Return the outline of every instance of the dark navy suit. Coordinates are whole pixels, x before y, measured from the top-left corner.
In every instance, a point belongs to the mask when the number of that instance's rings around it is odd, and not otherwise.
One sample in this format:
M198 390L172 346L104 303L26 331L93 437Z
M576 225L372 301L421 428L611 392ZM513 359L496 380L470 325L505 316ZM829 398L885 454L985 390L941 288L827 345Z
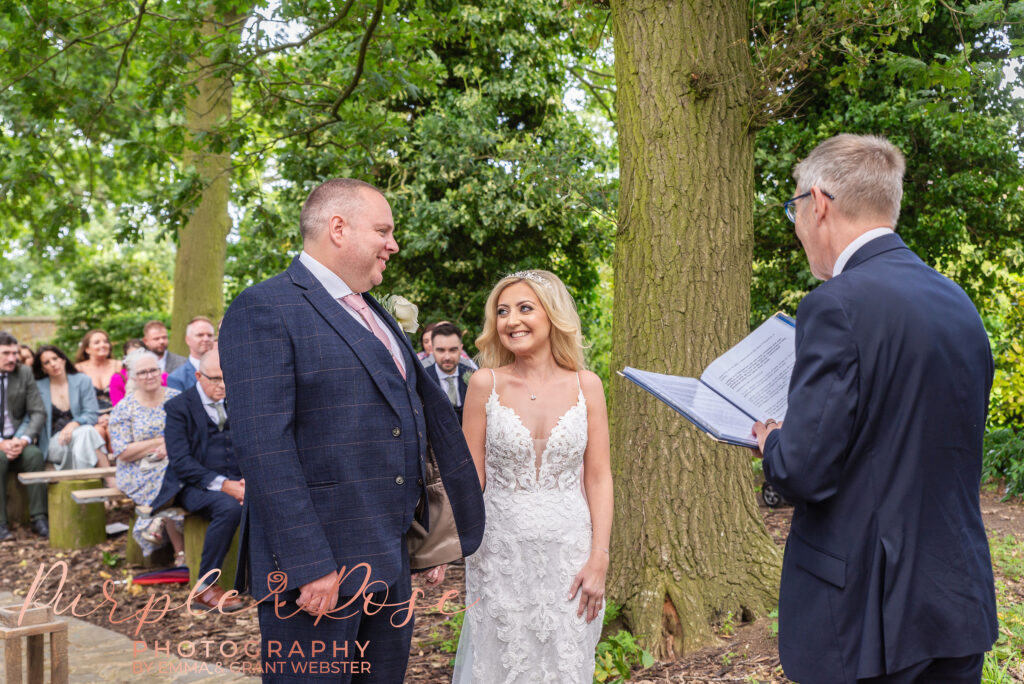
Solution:
M473 368L460 362L457 367L456 375L457 379L457 390L460 401L459 407L453 406L461 426L463 417L463 409L468 386L464 378L467 373L471 374L475 371ZM426 368L426 375L438 385L447 398L447 382L443 383L437 374L438 367L436 363Z
M219 474L233 481L241 479L241 473L234 455L229 421L221 431L205 411L197 386L193 386L165 403L166 419L164 436L171 467L184 486L178 494L179 501L189 511L210 520L205 536L199 574L200 578L211 570L221 568L226 554L241 520L241 507L236 499L221 491L214 491L207 488Z
M246 486L237 587L247 587L258 600L267 595L270 573L286 573L289 602L298 597L298 588L333 571L370 563L373 579L390 589L390 602L409 596L410 576L405 538L424 492L424 461L428 441L432 447L453 509L464 556L472 554L480 544L484 526L483 500L474 464L446 395L426 375L405 335L372 297L365 296L372 309L389 325L401 343L408 379L403 379L386 347L339 304L297 258L285 273L247 289L229 306L218 343L227 384L236 450ZM301 615L276 622L264 603L260 608L265 663L269 639L336 641L371 640L371 677L378 681L401 681L407 661L412 622L401 630L363 616L345 620L322 619L315 627ZM358 571L341 583L341 597L357 594L363 581ZM362 625L379 624L371 636ZM420 507L421 523L427 521L425 507ZM292 602L281 613L294 612Z
M987 651L998 634L991 562L979 504L982 445L993 366L989 343L977 311L961 288L923 263L895 234L876 238L855 251L842 273L817 287L800 304L796 324L796 358L784 427L768 434L764 451L764 477L796 506L784 557L779 606L779 652L787 676L804 684L842 682L896 673L928 659L962 657Z

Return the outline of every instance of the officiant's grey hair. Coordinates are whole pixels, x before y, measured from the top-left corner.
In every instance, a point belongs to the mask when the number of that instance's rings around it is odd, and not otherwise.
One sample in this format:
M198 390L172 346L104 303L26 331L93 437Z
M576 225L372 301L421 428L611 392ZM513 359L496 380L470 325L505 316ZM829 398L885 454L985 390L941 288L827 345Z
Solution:
M799 193L807 192L814 186L832 195L835 209L842 215L850 219L888 219L894 229L900 213L905 165L904 157L899 149L885 138L871 135L840 134L822 142L802 161L796 166L793 173Z
M373 191L383 196L383 192L372 184L357 179L345 178L335 178L324 182L311 192L304 203L300 213L300 230L303 241L317 238L327 225L331 216L335 214L348 218L363 204L365 190Z

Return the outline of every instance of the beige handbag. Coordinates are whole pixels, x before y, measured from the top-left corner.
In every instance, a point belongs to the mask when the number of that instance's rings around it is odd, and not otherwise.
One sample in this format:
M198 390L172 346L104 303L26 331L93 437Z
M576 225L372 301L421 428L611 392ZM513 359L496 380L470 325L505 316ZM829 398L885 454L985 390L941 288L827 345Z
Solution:
M451 505L440 475L432 447L428 444L425 468L426 474L426 496L429 507L430 525L429 533L415 518L406 535L411 570L415 572L423 571L442 564L449 563L462 558L462 549ZM417 511L417 518L422 514L422 501Z

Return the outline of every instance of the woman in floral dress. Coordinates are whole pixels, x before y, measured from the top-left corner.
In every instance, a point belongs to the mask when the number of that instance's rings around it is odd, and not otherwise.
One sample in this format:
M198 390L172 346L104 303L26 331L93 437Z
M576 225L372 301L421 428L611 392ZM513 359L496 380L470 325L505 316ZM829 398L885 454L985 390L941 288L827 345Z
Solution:
M184 565L183 510L169 507L182 485L168 465L167 453L163 435L166 415L164 409L165 402L178 394L176 390L162 386L158 358L147 350L136 350L125 360L131 377L135 384L135 391L115 406L110 422L111 450L117 459L116 483L118 487L138 505L152 508L151 515L138 515L132 533L147 557L169 539L175 549L177 565Z

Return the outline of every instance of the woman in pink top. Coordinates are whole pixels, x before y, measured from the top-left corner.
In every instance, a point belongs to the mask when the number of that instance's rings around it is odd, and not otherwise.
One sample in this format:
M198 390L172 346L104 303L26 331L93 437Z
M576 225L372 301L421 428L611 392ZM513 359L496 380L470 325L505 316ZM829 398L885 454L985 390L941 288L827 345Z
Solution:
M110 384L110 397L112 405L115 406L127 395L127 370L123 367L111 377ZM123 346L123 356L126 358L129 353L135 349L144 348L141 339L128 339ZM166 387L167 379L167 373L161 373L161 385Z

